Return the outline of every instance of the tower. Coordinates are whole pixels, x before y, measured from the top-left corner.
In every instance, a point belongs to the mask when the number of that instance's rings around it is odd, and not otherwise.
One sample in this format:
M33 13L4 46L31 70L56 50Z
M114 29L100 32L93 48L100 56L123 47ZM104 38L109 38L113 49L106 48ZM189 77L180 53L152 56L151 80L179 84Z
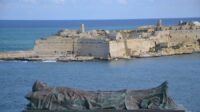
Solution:
M162 29L162 20L160 18L157 22L156 26L156 30L159 31L163 30Z
M85 28L84 24L81 24L80 28L80 32L83 33L85 32Z
M162 25L162 20L160 18L157 22L157 27L161 27Z
M179 25L182 25L183 23L183 21L181 19L179 22Z

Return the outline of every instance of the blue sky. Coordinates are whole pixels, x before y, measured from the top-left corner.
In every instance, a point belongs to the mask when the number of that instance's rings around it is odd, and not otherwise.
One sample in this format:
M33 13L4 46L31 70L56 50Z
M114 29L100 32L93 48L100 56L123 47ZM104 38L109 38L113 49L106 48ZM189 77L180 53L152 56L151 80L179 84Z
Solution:
M9 19L10 20L59 20L90 19L127 19L150 18L168 18L191 17L200 17L200 0L0 0L0 19L5 20Z

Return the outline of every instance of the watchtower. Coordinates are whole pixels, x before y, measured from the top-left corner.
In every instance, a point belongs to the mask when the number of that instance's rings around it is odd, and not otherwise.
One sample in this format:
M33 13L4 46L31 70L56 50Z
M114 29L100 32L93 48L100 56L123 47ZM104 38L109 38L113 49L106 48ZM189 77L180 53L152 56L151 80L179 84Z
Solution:
M179 22L179 25L182 25L183 23L183 21L181 19Z
M157 27L161 27L162 25L162 20L160 18L157 22Z
M85 32L85 28L84 24L81 24L80 28L80 32L83 33Z
M157 32L158 31L162 30L162 20L160 18L157 22L156 27Z

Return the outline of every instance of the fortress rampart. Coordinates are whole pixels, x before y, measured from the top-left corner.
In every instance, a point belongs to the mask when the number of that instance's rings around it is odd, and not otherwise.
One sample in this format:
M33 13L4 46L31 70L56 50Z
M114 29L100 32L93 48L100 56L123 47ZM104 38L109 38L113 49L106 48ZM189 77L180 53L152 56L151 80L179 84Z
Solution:
M200 23L196 22L187 22L173 26L164 26L160 23L155 26L143 26L133 30L121 30L117 31L98 30L94 30L86 32L83 24L80 30L64 30L59 32L55 35L44 39L40 39L35 41L35 45L32 51L17 52L9 53L0 53L0 59L25 59L42 60L46 60L50 59L55 60L63 59L66 60L70 59L75 60L85 60L81 57L87 57L87 59L109 59L120 58L143 57L147 57L168 55L172 55L189 53L198 52L200 51Z

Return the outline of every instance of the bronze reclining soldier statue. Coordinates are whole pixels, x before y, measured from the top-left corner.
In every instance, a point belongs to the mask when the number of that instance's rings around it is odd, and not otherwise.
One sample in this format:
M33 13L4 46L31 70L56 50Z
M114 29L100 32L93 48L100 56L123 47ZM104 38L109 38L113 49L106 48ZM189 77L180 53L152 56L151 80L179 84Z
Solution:
M48 87L45 83L38 81L36 81L33 86L32 91L32 92L26 95L26 97L30 102L27 106L27 110L44 110L55 111L76 110L93 110L104 109L125 110L132 110L147 109L166 110L170 109L171 110L176 110L177 108L176 104L174 102L167 94L167 88L168 90L167 82L165 82L159 86L155 88L144 90L131 90L109 91L85 91L66 87L62 88L57 87L55 88Z

